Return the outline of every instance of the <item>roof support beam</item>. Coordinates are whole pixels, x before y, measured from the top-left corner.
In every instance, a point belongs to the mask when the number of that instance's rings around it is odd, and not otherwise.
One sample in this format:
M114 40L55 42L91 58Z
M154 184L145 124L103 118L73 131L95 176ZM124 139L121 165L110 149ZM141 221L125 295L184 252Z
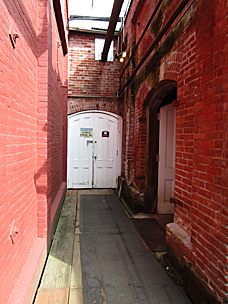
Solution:
M115 0L114 2L112 11L110 19L109 25L105 39L104 48L103 47L102 57L102 61L106 61L111 42L113 38L116 26L118 20L122 5L124 0Z
M65 56L68 52L68 47L67 42L66 31L64 26L63 15L65 13L63 13L60 0L53 0L53 4L56 17L59 34L61 40L63 52Z
M70 15L70 20L84 20L97 21L101 21L108 22L110 21L110 17L106 17L90 16L86 16L74 15ZM119 19L116 21L121 22L121 18L117 18Z

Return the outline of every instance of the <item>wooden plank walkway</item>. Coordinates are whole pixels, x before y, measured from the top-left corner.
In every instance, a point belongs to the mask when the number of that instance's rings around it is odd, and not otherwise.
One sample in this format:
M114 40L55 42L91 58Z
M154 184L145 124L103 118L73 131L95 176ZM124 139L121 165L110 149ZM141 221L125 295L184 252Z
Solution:
M90 194L113 194L113 190L107 189L91 189L87 190L68 190L65 199L50 251L44 271L38 291L33 304L83 304L82 287L81 260L80 257L79 229L80 207L80 195Z
M80 202L78 199L78 190L68 190L65 199L58 224L56 230L51 248L39 288L35 299L34 304L82 304L82 283L81 276L80 253L79 235L77 229L77 220L79 220L79 212Z

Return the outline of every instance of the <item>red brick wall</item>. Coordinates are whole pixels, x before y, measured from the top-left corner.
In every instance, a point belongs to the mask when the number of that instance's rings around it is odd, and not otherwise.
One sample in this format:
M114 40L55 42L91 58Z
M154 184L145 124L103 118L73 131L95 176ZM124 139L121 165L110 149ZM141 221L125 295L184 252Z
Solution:
M179 204L175 205L174 221L182 229L188 233L191 244L177 254L185 253L184 259L193 264L194 271L201 276L209 288L215 292L219 299L227 299L227 237L228 233L227 224L227 186L227 109L226 105L227 93L227 59L228 43L226 38L228 29L226 25L227 13L226 4L218 1L194 1L180 21L181 26L174 22L170 28L175 30L175 35L171 36L169 49L166 42L167 32L160 42L164 53L158 52L156 60L153 61L154 51L148 57L133 79L134 88L130 86L124 90L124 117L126 122L123 154L126 160L123 160L125 176L130 185L131 181L143 195L145 184L143 178L146 174L146 133L145 110L142 106L152 88L162 80L173 80L177 82L177 96L178 100L176 132L176 164L175 197ZM128 37L127 53L132 53L134 42L137 43L147 21L151 15L154 8L148 1L133 1L125 25L125 33ZM174 10L181 1L170 1L160 15L156 15L154 28L149 27L135 54L135 68L143 57L157 34L168 20ZM186 246L173 236L167 240L172 248L177 248ZM128 67L125 73L121 84L130 76L132 67ZM133 143L130 138L130 134L134 134ZM153 30L158 25L158 31Z
M182 226L190 233L193 249L191 259L197 271L204 279L210 288L222 299L227 299L226 275L227 267L227 210L226 155L226 89L225 91L227 68L227 62L222 59L226 57L227 43L226 38L228 28L224 27L226 15L223 7L218 5L218 1L211 1L209 10L207 2L203 1L198 4L195 22L195 33L189 35L180 70L181 78L179 82L179 93L178 98L181 103L178 108L177 129L176 185L175 195L183 203L183 207L176 205L175 210L175 222ZM201 11L205 11L205 16L202 20Z
M227 98L227 75L228 69L227 62L227 58L228 43L226 38L228 31L226 24L226 20L228 15L225 2L222 4L218 1L210 1L210 9L207 2L203 1L198 3L196 19L196 27L197 31L196 40L196 82L195 91L196 95L194 107L195 115L193 132L194 140L193 175L193 185L192 189L193 195L191 212L192 224L191 236L196 258L195 262L197 269L203 273L207 278L209 286L223 298L227 300L227 294L228 290L226 282L227 277L227 238L228 234L227 217L227 191L228 187L227 178L227 168L226 164L227 158L227 130L226 126L227 116L226 108ZM205 19L199 14L203 9L205 13Z
M37 10L36 2L32 1L23 3L23 6L19 7L19 1L16 6L13 1L1 1L0 5L1 23L1 36L0 40L1 50L0 69L1 73L0 82L0 176L1 183L0 192L1 199L0 208L0 251L1 255L0 272L1 291L0 294L1 302L6 303L16 280L19 277L21 269L25 262L36 238L36 204L37 200L34 179L37 163L37 145L36 141L37 123L37 109L36 105L37 97L37 85L36 78L37 70L36 47L36 32ZM9 238L11 226L15 220L14 227L18 228L19 232L14 239L14 245ZM18 34L15 50L13 49L9 37L9 33Z
M68 93L69 97L68 102L68 114L72 114L79 111L90 110L100 110L109 111L121 115L122 113L122 104L116 95L119 85L120 63L115 57L113 62L104 62L95 60L95 38L101 38L105 39L105 36L92 33L85 33L70 31L69 48L69 82ZM115 37L114 54L115 55L117 48L117 40Z
M193 168L194 134L194 120L195 78L194 76L196 63L195 61L196 53L195 55L196 47L196 36L195 32L189 31L184 41L183 41L177 54L184 54L176 60L177 64L177 71L180 71L177 76L178 90L178 96L179 106L177 110L177 122L176 126L177 130L176 141L176 169L175 190L176 196L184 202L185 209L183 209L176 205L175 216L175 221L187 230L190 228L190 217L187 215L191 208L192 200L192 178ZM166 74L170 75L170 70Z
M38 195L38 236L43 237L50 233L52 222L51 208L62 182L66 180L66 161L63 157L66 153L66 148L65 144L66 138L66 116L64 119L64 114L66 114L67 99L65 86L67 85L66 73L67 63L67 56L64 57L62 49L52 2L47 5L40 6L39 31L40 43L38 59L38 81L39 83L38 90L38 169L36 183Z
M56 21L52 6L52 1L30 1L20 0L16 1L4 0L0 3L1 26L0 31L1 35L0 42L2 55L0 61L0 171L1 188L0 193L1 197L0 208L0 252L1 256L0 275L1 290L0 295L1 303L7 303L16 282L22 278L21 273L24 266L37 241L37 236L45 238L43 243L47 242L47 234L50 230L51 223L47 226L47 218L50 218L51 207L63 181L66 180L66 122L67 96L65 91L65 102L63 98L62 86L67 85L67 58L62 55L61 47L59 51L59 63L57 68L57 43L59 39ZM41 263L39 255L35 262L35 257L32 264L34 268L31 272L31 279ZM10 239L10 230L13 223L13 228L18 228L18 233L13 239L14 245ZM16 42L14 49L9 38L9 33L18 35ZM17 299L24 303L24 299L20 298L20 291L18 291ZM27 289L31 291L31 286Z

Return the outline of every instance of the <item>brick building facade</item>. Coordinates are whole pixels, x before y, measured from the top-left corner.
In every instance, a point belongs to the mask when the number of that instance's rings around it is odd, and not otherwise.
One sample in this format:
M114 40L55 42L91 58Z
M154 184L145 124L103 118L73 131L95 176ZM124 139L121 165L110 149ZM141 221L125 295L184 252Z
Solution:
M95 110L100 110L122 115L122 104L120 100L117 96L117 91L119 88L119 80L120 68L121 66L118 60L114 56L113 61L102 62L99 60L95 60L95 39L105 39L105 33L103 35L96 31L88 31L70 30L69 47L69 71L68 94L68 115L82 111ZM114 42L113 57L117 51L117 37L114 37Z
M67 1L62 0L52 1L3 0L0 5L1 27L0 31L1 35L0 41L2 55L0 61L0 142L0 175L1 183L0 224L0 251L1 255L0 276L1 287L0 294L1 303L31 303L34 294L50 242L54 225L56 212L61 203L66 187L66 134L67 100L67 34L66 30L67 16Z
M159 201L159 147L169 136L159 138L159 126L157 118L161 113L161 109L167 105L173 105L176 109L175 131L176 135L175 160L175 190L170 196L170 204L174 204L174 223L167 226L167 239L169 254L182 273L190 297L197 303L227 302L227 238L228 234L227 199L227 74L227 34L228 30L227 17L227 3L219 1L146 1L134 0L131 4L125 23L124 33L122 40L128 53L128 59L121 76L120 96L123 100L123 112L125 124L124 144L125 142L123 166L125 181L125 197L133 197L131 204L137 209L143 208L146 212L157 212ZM205 286L206 293L201 292ZM195 286L201 287L199 292ZM207 298L210 293L212 300Z
M86 110L100 109L122 115L123 119L123 133L122 174L124 180L122 195L134 211L167 213L174 212L174 223L167 225L167 240L169 256L181 272L189 296L196 303L222 303L227 301L227 217L227 109L226 105L227 93L227 44L226 37L228 32L226 3L219 1L205 1L173 0L163 1L133 0L124 22L124 30L121 34L120 52L127 50L125 63L94 62L94 44L95 34L71 32L70 41L70 74L69 81L68 114ZM174 146L168 150L166 161L174 163L174 177L166 180L168 186L168 210L159 205L159 200L162 195L161 174L165 180L166 173L161 168L161 157L164 141L169 147L174 141ZM167 116L168 131L164 134L161 118L165 110L172 108L172 117ZM114 94L119 89L119 100Z
M49 1L3 0L0 5L2 22L1 33L1 63L0 96L1 152L0 156L1 196L0 210L1 228L0 246L2 261L0 268L1 302L10 304L19 301L26 303L31 301L45 258L55 224L55 220L66 188L66 119L68 115L90 110L97 110L114 113L123 117L123 136L122 175L124 179L122 194L134 210L165 213L163 206L159 207L161 183L160 179L162 144L166 142L168 148L175 138L175 148L169 151L166 161L175 163L175 178L167 179L169 205L174 206L174 223L167 225L167 241L169 255L181 271L189 296L197 303L227 303L227 251L228 221L227 206L228 200L227 157L227 73L228 69L227 54L228 43L227 8L225 1L211 0L169 0L165 1L133 0L125 20L121 43L114 37L114 54L126 50L128 55L121 65L115 56L112 62L95 61L95 38L106 38L101 32L71 31L69 43L69 82L67 107L67 35L66 31L67 13L67 1L61 0ZM168 116L168 132L162 134L163 114L168 105L172 108L172 119Z

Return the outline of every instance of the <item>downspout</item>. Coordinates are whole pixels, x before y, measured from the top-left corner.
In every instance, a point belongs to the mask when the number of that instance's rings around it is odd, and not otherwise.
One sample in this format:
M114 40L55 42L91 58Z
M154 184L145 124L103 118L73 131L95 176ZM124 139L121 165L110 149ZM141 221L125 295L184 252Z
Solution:
M106 36L103 50L102 55L102 61L106 61L107 59L108 52L113 38L116 26L118 20L122 5L124 0L115 0L112 11L108 28Z

